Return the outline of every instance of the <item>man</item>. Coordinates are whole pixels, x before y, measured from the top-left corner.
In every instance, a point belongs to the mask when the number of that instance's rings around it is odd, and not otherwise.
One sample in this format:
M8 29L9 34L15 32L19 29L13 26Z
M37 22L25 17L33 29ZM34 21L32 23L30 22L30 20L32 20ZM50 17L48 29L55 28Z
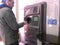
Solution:
M12 10L12 9L14 5L14 0L2 0L3 5L2 3L0 6L0 35L5 44L6 45L18 45L18 29L24 25L25 23L24 22L19 24L17 24L14 14Z

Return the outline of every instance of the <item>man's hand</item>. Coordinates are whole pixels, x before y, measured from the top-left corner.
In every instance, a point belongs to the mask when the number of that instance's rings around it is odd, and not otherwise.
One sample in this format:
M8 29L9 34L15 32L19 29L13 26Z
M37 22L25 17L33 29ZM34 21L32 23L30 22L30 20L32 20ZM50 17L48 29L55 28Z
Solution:
M27 21L22 22L25 24L23 25L28 24Z

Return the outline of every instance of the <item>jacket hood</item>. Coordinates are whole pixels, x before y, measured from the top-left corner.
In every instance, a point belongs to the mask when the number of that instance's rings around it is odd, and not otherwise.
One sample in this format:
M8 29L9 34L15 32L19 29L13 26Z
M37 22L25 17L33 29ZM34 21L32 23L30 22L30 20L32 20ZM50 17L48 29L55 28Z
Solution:
M12 9L12 8L5 4L0 4L0 8L2 8L7 7Z

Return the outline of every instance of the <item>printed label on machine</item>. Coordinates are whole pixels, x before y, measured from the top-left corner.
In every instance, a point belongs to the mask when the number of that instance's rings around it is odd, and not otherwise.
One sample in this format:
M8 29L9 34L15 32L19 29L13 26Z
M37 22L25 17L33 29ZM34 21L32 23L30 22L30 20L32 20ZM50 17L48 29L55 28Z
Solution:
M57 19L48 19L48 24L57 25Z

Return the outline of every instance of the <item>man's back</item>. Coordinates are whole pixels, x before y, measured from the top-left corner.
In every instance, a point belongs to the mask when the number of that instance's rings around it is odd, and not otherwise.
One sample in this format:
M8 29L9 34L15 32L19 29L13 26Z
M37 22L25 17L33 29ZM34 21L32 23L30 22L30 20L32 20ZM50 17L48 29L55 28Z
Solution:
M7 7L5 7L0 9L0 35L4 40L3 40L4 42L8 42L8 44L10 44L16 42L18 37L18 32L14 30L14 27L13 26L16 26L16 29L17 29L17 26L16 25L18 24L16 22L13 22L14 20L17 20L15 19L14 15L11 9ZM10 25L10 23L13 24L13 25ZM16 25L14 25L14 23L16 23ZM8 13L9 15L7 15ZM11 14L10 13L11 13Z

